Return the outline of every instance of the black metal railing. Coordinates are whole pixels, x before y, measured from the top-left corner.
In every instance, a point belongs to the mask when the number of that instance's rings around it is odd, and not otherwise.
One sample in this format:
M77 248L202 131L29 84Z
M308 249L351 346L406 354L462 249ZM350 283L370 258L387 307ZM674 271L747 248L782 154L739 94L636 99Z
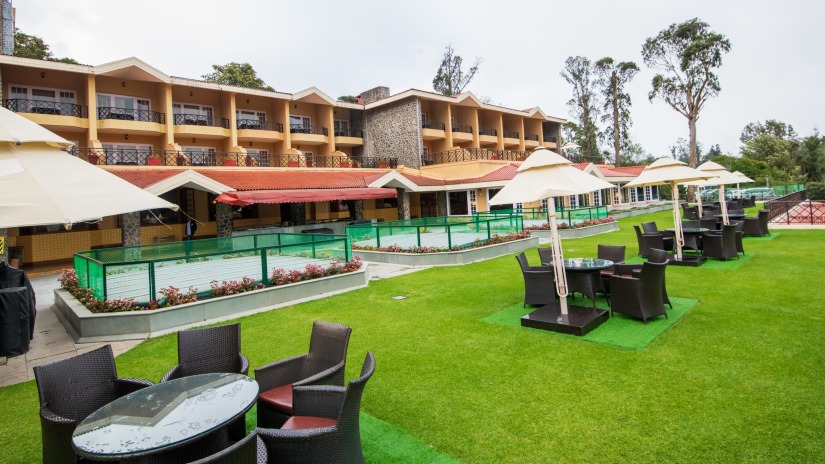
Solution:
M160 124L166 124L165 113L147 110L113 107L98 107L97 112L97 118L100 120L112 119L133 121L152 122Z
M436 121L422 121L422 128L427 129L445 130L445 126L446 127L444 122Z
M459 149L429 154L428 158L424 161L423 165L432 165L466 161L489 160L523 161L530 153L526 151L489 149L485 148L470 148L466 149Z
M266 130L279 132L283 132L283 124L278 122L254 119L238 119L236 123L237 130L238 129Z
M468 125L453 125L452 128L452 132L471 133L473 133L473 129L472 126Z
M322 135L327 136L329 131L327 127L320 127L312 125L302 124L290 124L290 133L311 134Z
M339 129L334 129L334 137L356 137L363 138L363 130L351 129L345 130Z
M519 138L519 132L517 131L504 131L503 134L504 138L508 138L517 139Z
M175 114L173 117L173 125L190 125L212 127L221 127L229 130L229 119L227 118L204 115L182 114Z
M4 107L9 110L15 112L44 114L70 116L81 118L88 118L88 111L87 107L71 103L51 102L35 100L15 99L7 99L3 101Z
M482 129L479 129L479 135L492 136L497 137L497 129L484 128L480 128Z
M545 134L544 137L544 142L548 142L557 143L557 138L556 136L552 136Z
M525 140L535 141L537 142L539 141L539 137L538 134L529 134L525 133Z
M807 195L805 190L793 193L778 199L765 202L764 209L769 211L769 220L775 223L820 225L825 224L825 202L817 201L807 200Z
M807 200L807 190L800 190L775 199L769 200L764 202L763 208L769 212L769 220L772 220L783 214L787 214L790 208L799 203Z

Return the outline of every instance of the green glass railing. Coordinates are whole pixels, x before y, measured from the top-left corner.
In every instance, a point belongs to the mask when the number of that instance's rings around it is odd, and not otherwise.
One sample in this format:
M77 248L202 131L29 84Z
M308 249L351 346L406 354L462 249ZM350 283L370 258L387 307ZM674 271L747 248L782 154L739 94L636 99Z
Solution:
M457 216L439 217L432 217L354 225L348 226L346 232L353 245L371 247L385 247L393 245L400 249L413 251L416 247L420 248L424 247L454 249L460 249L484 243L496 235L506 235L523 230L523 218L516 215L501 215L494 217Z
M599 219L608 217L608 211L607 206L598 206L574 208L567 208L563 207L556 207L557 221L574 222ZM502 209L485 212L476 213L474 217L495 217L505 215L513 215L520 216L525 220L539 220L545 222L549 222L549 214L547 208L518 208L516 209Z

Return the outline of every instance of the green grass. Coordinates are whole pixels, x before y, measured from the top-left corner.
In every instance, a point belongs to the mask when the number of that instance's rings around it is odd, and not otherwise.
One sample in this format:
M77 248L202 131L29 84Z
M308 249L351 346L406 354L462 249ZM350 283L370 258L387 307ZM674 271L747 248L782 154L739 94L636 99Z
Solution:
M241 319L244 351L253 367L306 351L313 319L339 322L353 327L346 377L356 377L366 350L374 351L378 366L364 393L362 409L380 425L364 423L364 446L368 462L440 462L448 457L463 463L612 462L821 462L825 452L825 336L823 230L785 230L772 240L746 240L745 247L754 256L735 269L667 267L668 295L701 301L644 349L632 350L485 322L481 319L521 302L524 283L513 255L464 266L434 268L370 283L368 288ZM34 381L0 389L2 462L36 462L40 460L38 404ZM151 339L116 359L120 376L157 379L176 362L176 339L174 335ZM632 225L655 219L663 228L672 221L670 211L620 220L621 231L589 238L563 240L565 257L595 257L597 244L627 244L629 257L637 253ZM533 263L539 260L533 249L527 253ZM391 300L394 295L407 295L405 300Z

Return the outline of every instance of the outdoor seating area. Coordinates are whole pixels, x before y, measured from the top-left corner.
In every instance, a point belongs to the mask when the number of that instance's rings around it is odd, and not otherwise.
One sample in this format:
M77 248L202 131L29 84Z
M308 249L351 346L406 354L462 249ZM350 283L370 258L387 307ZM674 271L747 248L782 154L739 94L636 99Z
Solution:
M364 462L361 444L359 419L361 398L366 384L375 369L375 357L368 351L358 377L344 385L346 354L351 328L338 324L314 321L309 354L290 358L255 369L257 381L246 376L249 365L248 359L240 352L241 325L237 323L178 332L178 363L155 384L145 379L119 379L111 346L107 345L74 357L35 367L34 371L39 393L43 462L56 463L120 460L130 462L174 463L187 462L240 462L351 463ZM258 400L258 426L247 435L246 414Z

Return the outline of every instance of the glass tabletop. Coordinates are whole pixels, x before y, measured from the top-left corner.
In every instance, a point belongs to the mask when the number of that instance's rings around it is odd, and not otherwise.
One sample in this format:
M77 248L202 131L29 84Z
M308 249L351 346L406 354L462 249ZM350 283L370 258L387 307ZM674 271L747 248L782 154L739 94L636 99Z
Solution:
M153 385L122 397L102 407L83 420L73 433L73 443L78 452L91 456L127 456L168 447L192 440L208 433L225 424L251 407L257 397L259 389L256 381L244 375L224 373L189 376Z
M564 267L568 270L580 270L584 271L589 270L599 270L608 268L614 265L614 262L606 259L590 258L570 258L568 259L564 259Z
M683 233L703 233L708 231L711 229L705 228L682 228ZM666 231L673 232L675 232L675 229L671 228L667 229L666 230Z

